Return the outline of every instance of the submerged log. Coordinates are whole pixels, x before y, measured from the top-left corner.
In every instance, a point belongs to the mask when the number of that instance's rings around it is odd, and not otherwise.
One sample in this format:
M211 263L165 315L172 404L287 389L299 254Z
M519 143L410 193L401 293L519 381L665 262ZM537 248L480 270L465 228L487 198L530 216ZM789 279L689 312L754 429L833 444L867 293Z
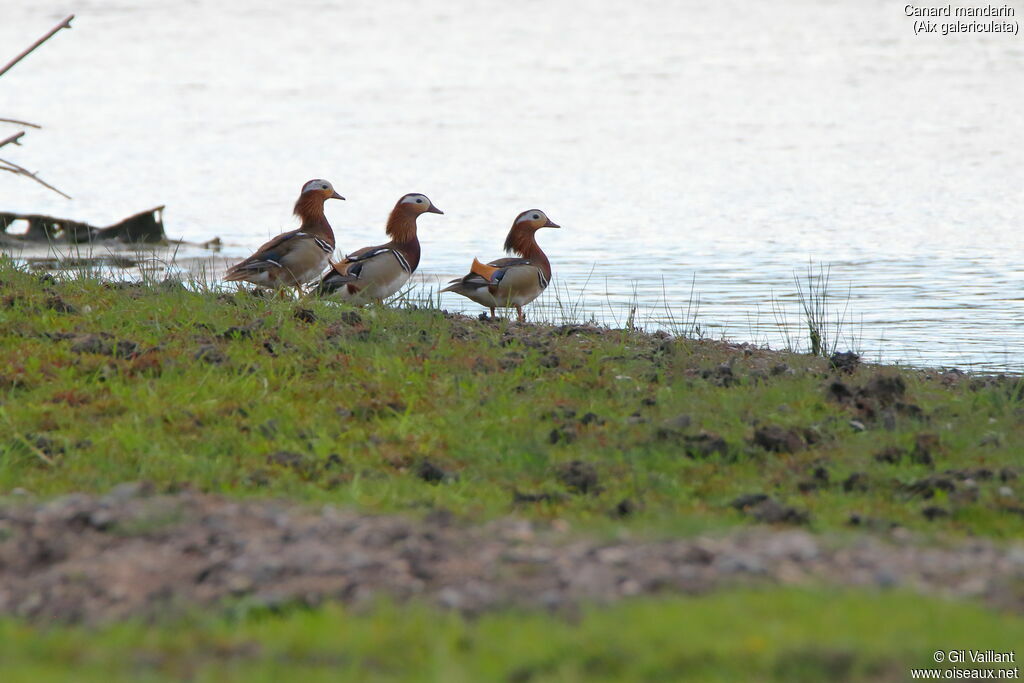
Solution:
M118 240L125 243L163 243L167 241L162 219L163 205L131 216L119 222L104 228L95 227L83 222L37 214L23 214L8 212L0 212L0 237L9 242L28 242L77 244L111 240ZM29 225L27 231L20 235L7 233L11 225L19 221L26 221Z

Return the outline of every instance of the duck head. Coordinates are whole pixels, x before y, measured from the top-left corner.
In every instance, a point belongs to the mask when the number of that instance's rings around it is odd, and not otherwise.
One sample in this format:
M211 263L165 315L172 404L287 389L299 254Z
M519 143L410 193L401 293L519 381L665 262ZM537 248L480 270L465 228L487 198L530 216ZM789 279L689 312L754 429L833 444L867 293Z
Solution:
M335 199L344 200L345 198L335 191L332 184L328 181L323 179L314 179L305 183L301 191L300 196L304 196L308 193L315 193L316 196L320 196L325 201L328 199Z
M439 214L445 213L435 206L425 195L418 193L410 193L402 197L397 204L396 208L414 215L418 215L429 212Z

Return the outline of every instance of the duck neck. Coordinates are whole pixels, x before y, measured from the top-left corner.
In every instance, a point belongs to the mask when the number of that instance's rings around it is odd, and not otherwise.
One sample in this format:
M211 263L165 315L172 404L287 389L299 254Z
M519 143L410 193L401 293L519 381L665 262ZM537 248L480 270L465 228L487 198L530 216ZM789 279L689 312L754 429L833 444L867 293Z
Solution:
M535 238L536 230L513 227L506 240L505 247L506 251L527 259L542 270L546 279L551 280L551 267L548 259Z
M300 196L294 207L294 212L301 220L300 230L315 237L325 240L333 247L335 243L335 237L332 229L325 215L323 198L310 191Z
M386 233L391 238L390 247L401 252L408 262L411 269L415 271L419 263L421 252L420 245L417 234L417 220L418 214L409 211L400 204L394 208L389 217L386 228Z

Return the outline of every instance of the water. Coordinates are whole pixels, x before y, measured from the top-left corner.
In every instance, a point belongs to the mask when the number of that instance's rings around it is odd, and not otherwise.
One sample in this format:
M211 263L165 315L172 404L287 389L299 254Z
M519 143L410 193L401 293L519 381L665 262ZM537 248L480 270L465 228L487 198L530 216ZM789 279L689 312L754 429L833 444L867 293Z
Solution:
M539 234L554 265L556 282L603 320L622 323L635 295L639 320L657 328L686 308L692 289L700 301L698 321L710 336L782 345L786 342L771 300L784 307L794 339L804 336L796 314L794 273L804 276L809 262L830 264L836 311L848 310L840 347L855 345L873 360L994 370L1024 370L1024 278L1021 219L1024 41L1011 35L915 36L899 2L794 0L776 3L528 0L512 3L460 0L361 2L234 0L107 2L76 2L74 29L60 34L0 80L0 116L28 119L46 126L0 154L33 168L76 199L69 202L23 179L0 177L0 208L65 215L102 224L162 203L169 234L200 242L218 235L228 244L217 263L238 257L293 223L289 213L298 189L309 177L328 177L350 200L327 209L343 252L383 241L383 222L394 201L409 190L427 193L447 214L420 219L424 254L419 281L427 288L466 271L472 257L495 258L517 212L538 206L565 228ZM11 56L64 16L67 6L51 0L0 0L0 47ZM452 295L443 301L448 309L481 310Z

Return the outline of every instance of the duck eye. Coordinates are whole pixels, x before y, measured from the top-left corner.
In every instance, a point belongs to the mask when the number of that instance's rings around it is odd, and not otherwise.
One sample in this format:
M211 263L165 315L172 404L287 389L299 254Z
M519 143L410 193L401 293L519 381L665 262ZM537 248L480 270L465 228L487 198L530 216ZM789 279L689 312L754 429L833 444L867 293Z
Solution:
M324 184L323 186L322 184L322 189L325 190L329 189L328 186L329 185Z
M423 200L419 198L416 201L416 203L420 204L423 203Z
M537 220L539 219L539 215L537 214L533 214L532 218L533 220Z

